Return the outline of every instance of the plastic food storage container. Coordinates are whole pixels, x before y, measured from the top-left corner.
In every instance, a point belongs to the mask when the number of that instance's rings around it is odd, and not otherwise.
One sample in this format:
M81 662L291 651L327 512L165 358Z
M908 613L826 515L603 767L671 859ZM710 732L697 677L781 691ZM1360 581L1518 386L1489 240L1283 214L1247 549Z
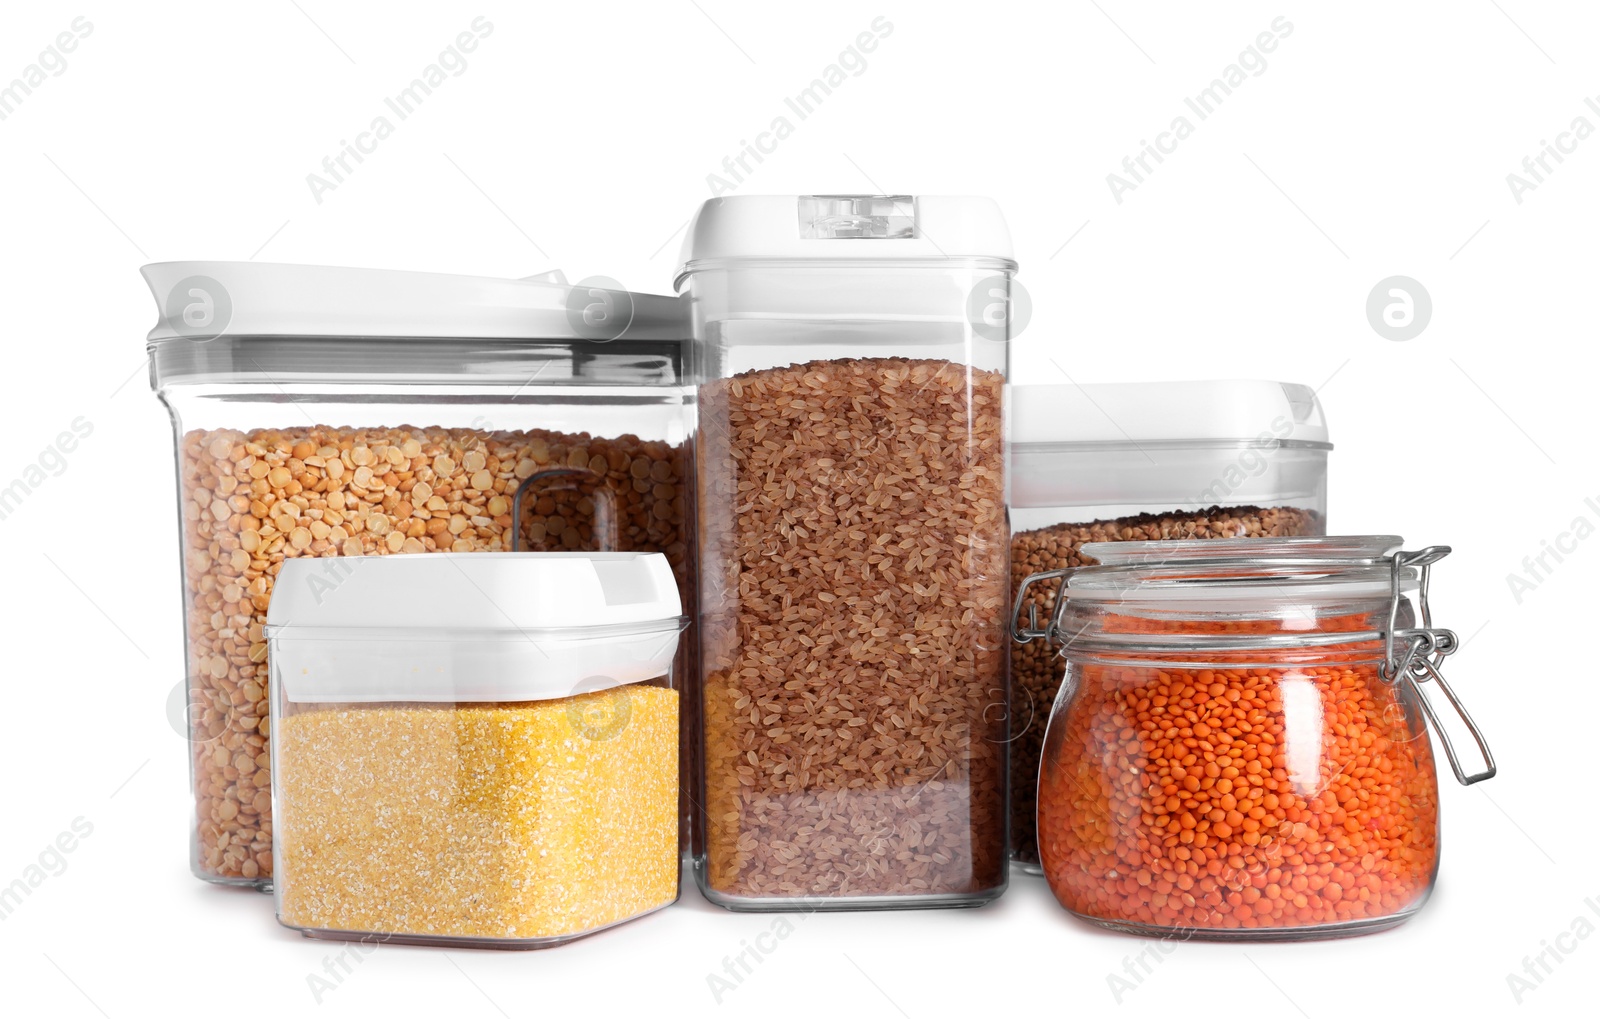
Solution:
M1244 380L1129 384L1012 386L1011 392L1011 504L1013 596L1029 574L1081 565L1080 547L1086 542L1320 535L1325 533L1328 431L1320 405L1311 387L1289 383ZM1010 791L1012 857L1024 871L1037 873L1039 860L1034 825L1038 771L1046 718L1059 688L1062 672L1053 647L1037 642L1011 646L1012 726ZM1055 588L1038 584L1030 589L1028 610L1047 620L1054 606Z
M684 368L687 325L678 299L563 285L553 277L512 280L318 266L179 262L144 267L161 316L149 339L152 384L171 414L175 429L192 777L195 802L194 873L211 881L266 886L273 875L265 615L280 566L298 558L508 550L662 551L689 592L686 432L690 424Z
M1056 615L1038 627L1019 619L1019 640L1047 635L1064 646L1066 677L1047 730L1039 781L1038 832L1044 874L1060 904L1083 919L1129 933L1248 940L1292 940L1366 933L1399 924L1421 907L1433 886L1439 855L1438 794L1428 720L1462 783L1491 777L1496 769L1485 742L1440 672L1442 660L1460 646L1454 633L1432 625L1427 600L1429 569L1449 548L1400 552L1401 538L1381 537L1094 543L1082 550L1101 564L1030 577L1030 584L1065 578ZM1475 742L1482 767L1466 773L1450 730Z
M993 201L971 198L851 196L750 196L709 200L689 228L678 286L691 300L699 399L697 446L701 597L703 825L695 873L708 900L733 909L844 909L976 905L1005 887L1005 732L1008 588L1003 403L1014 265L1005 223Z
M483 554L290 560L280 573L265 626L271 659L275 893L279 921L314 937L530 949L561 943L665 907L678 898L680 865L678 768L679 698L671 673L683 618L674 574L663 555L627 553Z

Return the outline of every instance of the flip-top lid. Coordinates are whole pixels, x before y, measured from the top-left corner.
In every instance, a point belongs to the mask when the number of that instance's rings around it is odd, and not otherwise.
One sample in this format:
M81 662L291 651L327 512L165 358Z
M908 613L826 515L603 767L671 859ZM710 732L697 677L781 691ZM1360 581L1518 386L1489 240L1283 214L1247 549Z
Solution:
M681 253L678 283L695 271L749 263L834 262L918 262L993 261L997 270L1015 270L1011 237L998 205L990 198L967 196L849 195L741 195L706 200L688 227Z
M281 567L268 610L266 628L278 674L290 700L317 702L419 701L423 702L540 700L654 679L669 671L683 623L678 587L666 558L658 553L484 553L288 559Z
M141 270L158 304L160 317L149 335L149 341L233 336L618 340L677 339L686 335L682 313L675 298L629 292L603 283L568 285L560 271L522 279L511 279L380 269L227 261L179 261L148 264Z
M1305 385L1257 380L1226 380L1147 383L1022 385L1010 387L1010 478L1012 507L1096 507L1095 512L1114 517L1137 512L1165 512L1216 505L1319 507L1325 491L1328 427L1315 391Z
M1252 441L1327 445L1329 438L1326 420L1314 389L1302 384L1260 380L1217 380L1141 383L1017 385L1011 388L1012 441L1019 444L1048 443L1097 443L1228 442Z

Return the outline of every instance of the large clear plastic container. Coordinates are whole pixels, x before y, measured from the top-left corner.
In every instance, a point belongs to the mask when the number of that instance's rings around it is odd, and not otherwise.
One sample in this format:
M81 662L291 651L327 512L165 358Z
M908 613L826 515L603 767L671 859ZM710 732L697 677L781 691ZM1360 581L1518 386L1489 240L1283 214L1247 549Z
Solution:
M1013 597L1028 574L1083 565L1080 547L1089 542L1323 535L1326 531L1327 424L1315 393L1309 386L1269 381L1235 380L1123 384L1021 385L1011 388L1010 504ZM1061 662L1047 642L1012 647L1011 840L1013 858L1023 870L1038 873L1035 806L1045 722L1061 683ZM1030 589L1023 613L1047 620L1054 608L1055 588L1040 584Z
M687 325L679 299L565 284L556 277L514 280L315 266L181 262L144 267L162 315L149 339L152 384L172 415L176 443L188 710L195 809L192 870L206 880L266 887L273 868L265 615L280 567L293 559L452 552L599 550L664 552L690 599L689 394L685 371Z
M1004 508L1004 401L1014 266L1004 220L988 199L874 196L750 196L709 200L689 228L678 285L691 299L699 404L696 458L698 473L703 792L696 873L706 898L732 909L852 909L979 905L1005 889L1007 532Z
M671 671L684 619L673 572L662 555L629 553L451 553L285 562L265 626L272 669L272 752L275 835L274 889L279 921L316 938L535 949L560 944L665 907L678 899L680 871L679 698Z

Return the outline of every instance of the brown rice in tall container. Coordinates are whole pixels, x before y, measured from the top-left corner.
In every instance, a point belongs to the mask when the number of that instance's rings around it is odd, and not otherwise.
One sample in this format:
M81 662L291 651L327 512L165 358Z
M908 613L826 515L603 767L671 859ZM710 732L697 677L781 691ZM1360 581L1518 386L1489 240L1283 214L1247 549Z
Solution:
M734 909L860 909L981 904L1005 889L1005 737L1008 599L1004 402L1014 264L1004 220L985 199L881 196L743 196L707 201L690 229L678 288L690 296L700 403L695 456L698 476L703 793L696 870L700 888L712 902Z

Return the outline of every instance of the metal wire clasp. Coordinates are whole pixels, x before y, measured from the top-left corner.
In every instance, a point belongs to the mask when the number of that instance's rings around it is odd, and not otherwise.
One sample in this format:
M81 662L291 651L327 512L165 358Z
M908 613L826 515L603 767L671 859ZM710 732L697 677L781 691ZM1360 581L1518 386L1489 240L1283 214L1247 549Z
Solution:
M1387 624L1383 633L1384 659L1380 666L1381 677L1388 683L1404 680L1411 684L1430 725L1443 744L1454 774L1462 785L1468 785L1493 777L1497 772L1497 767L1484 735L1442 674L1441 667L1445 658L1459 649L1460 643L1454 631L1433 627L1428 597L1431 566L1452 552L1450 546L1430 546L1415 552L1398 551L1391 559L1391 590ZM1484 761L1484 769L1469 775L1464 770L1450 736L1420 684L1432 681L1437 685L1474 740ZM1400 628L1399 623L1403 598L1402 581L1407 568L1418 570L1418 607L1420 627Z
M1059 589L1050 621L1041 629L1037 617L1037 605L1029 605L1029 619L1027 628L1021 627L1021 614L1028 588L1036 582L1065 578L1077 568L1069 567L1031 574L1025 578L1018 590L1014 601L1011 628L1012 639L1018 644L1025 645L1036 639L1051 639L1066 602Z

